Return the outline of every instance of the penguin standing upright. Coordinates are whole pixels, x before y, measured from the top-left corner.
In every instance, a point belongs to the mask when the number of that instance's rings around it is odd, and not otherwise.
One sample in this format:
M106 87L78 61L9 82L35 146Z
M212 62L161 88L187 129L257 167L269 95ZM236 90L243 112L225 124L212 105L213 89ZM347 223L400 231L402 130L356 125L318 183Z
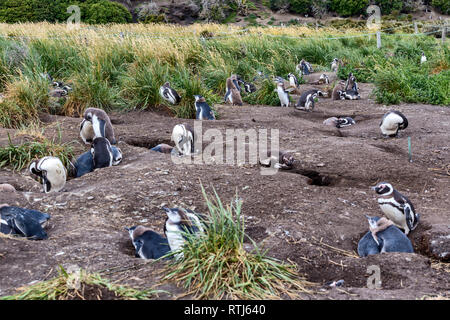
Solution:
M391 184L386 182L382 182L371 188L381 197L377 200L382 211L389 219L393 221L395 225L404 230L406 235L418 226L420 215L416 213L413 205L409 199L393 188Z
M422 52L421 59L421 64L426 62L427 60L426 56L425 56L424 52Z
M339 66L339 62L337 58L334 58L331 64L331 69L333 72L337 72Z
M199 95L194 95L195 101L196 115L196 119L199 120L215 120L215 117L213 112L211 108L208 104L203 96Z
M43 191L46 193L53 192L57 192L63 189L65 185L67 177L67 171L60 159L56 157L51 156L47 156L32 162L29 167L29 171L34 179L38 180L43 186Z
M395 137L398 135L398 131L406 129L408 126L408 120L401 112L393 110L395 111L390 111L385 114L382 119L380 125L380 129L383 135L386 136L391 137Z
M87 108L84 113L84 119L91 122L93 129L95 137L103 137L108 139L111 144L116 144L117 142L114 134L114 130L110 118L104 110L96 108ZM84 128L81 126L80 130ZM81 130L80 133L81 136Z
M129 228L125 228L129 233L132 242L135 249L135 256L144 259L158 259L163 256L169 253L170 251L168 240L150 229L143 226L136 226Z
M225 97L225 102L229 101L232 105L238 105L242 107L243 103L239 88L238 90L236 86L237 81L233 81L231 77L227 79L226 84L226 89L227 91Z
M180 154L185 155L191 155L195 150L195 137L193 129L187 124L179 124L174 127L172 132L171 141L175 142L175 147Z
M310 111L314 110L315 102L314 100L319 96L323 96L324 95L322 91L315 89L311 89L313 90L309 90L302 93L295 107L296 109Z
M377 254L385 252L400 252L413 253L414 251L411 242L403 232L394 225L388 223L381 226L378 223L380 219L379 217L372 217L366 216L368 220L370 230L359 240L357 250L360 257L365 257L369 255ZM376 236L373 234L376 230Z
M298 82L297 78L294 74L290 73L289 72L288 77L290 86L296 88L298 87Z
M161 86L159 91L162 98L172 104L178 104L181 100L181 98L178 93L174 89L170 87L170 83L168 81Z
M191 210L187 210L179 208L169 208L163 207L163 208L167 215L167 217L164 228L164 232L167 238L171 251L176 251L181 250L186 240L186 236L182 233L199 234L204 234L205 230L203 224L204 220L201 215L197 214ZM177 255L178 258L183 257L183 252Z
M278 82L277 85L277 91L280 102L282 107L289 107L290 105L290 101L289 94L286 90L283 82Z
M40 240L47 239L47 233L43 229L43 227L50 218L48 214L35 210L5 205L7 206L0 206L0 232L6 234L10 234L23 236L33 240Z

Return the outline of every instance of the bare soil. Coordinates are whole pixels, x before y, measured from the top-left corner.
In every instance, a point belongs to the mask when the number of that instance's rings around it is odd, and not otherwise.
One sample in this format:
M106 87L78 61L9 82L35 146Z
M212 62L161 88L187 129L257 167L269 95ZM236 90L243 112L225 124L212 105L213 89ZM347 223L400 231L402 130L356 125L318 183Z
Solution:
M211 192L213 186L224 201L230 201L237 192L242 199L247 235L269 250L268 254L284 261L296 263L301 274L319 285L311 289L315 293L301 296L306 299L418 299L426 297L448 297L450 282L448 263L450 248L450 177L448 171L450 160L450 108L418 104L404 104L389 107L377 104L369 97L373 85L361 83L362 101L335 101L321 98L311 113L280 107L215 105L221 118L216 121L203 121L203 130L214 128L225 134L225 129L278 129L280 134L280 148L294 152L296 160L294 169L269 176L260 174L260 167L255 164L174 164L169 155L154 152L147 149L159 143L169 143L173 126L182 122L193 124L193 120L171 118L162 112L132 112L124 114L112 113L111 117L124 157L119 166L97 170L80 178L69 180L61 193L43 194L41 187L26 172L16 173L6 169L0 170L0 183L10 183L17 189L17 193L0 193L0 202L41 210L52 214L48 228L49 240L37 241L0 237L0 296L14 294L19 287L56 276L59 264L66 268L76 265L118 282L142 289L158 284L162 274L163 263L152 264L134 257L134 249L124 228L139 224L148 226L162 234L165 217L162 205L180 206L206 212L199 181ZM356 254L357 242L369 228L364 214L382 216L371 186L386 180L411 200L421 216L420 224L410 235L416 254L386 253L359 259ZM73 141L77 156L88 149L79 138L79 118L45 115L45 136L57 136L57 124L61 125L64 141ZM407 115L409 126L398 138L383 139L378 126L383 114L393 108ZM352 116L357 124L340 130L322 124L323 120L332 116ZM367 289L367 268L372 265L380 266L382 289ZM156 298L171 299L185 292L171 283L165 283L157 288L168 291ZM14 130L0 128L0 145L7 145L7 132L11 133L15 143L23 141L27 136L14 136ZM325 283L344 279L344 286L330 289ZM408 136L412 142L412 163L408 159Z

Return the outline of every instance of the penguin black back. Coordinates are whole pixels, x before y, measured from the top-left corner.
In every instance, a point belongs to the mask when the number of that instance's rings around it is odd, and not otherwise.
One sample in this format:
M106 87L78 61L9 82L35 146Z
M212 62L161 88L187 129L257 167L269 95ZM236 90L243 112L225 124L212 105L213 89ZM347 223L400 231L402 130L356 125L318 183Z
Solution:
M91 148L91 152L93 156L94 168L100 168L109 167L113 165L113 154L111 146L109 140L105 138L101 137L96 137L93 141Z

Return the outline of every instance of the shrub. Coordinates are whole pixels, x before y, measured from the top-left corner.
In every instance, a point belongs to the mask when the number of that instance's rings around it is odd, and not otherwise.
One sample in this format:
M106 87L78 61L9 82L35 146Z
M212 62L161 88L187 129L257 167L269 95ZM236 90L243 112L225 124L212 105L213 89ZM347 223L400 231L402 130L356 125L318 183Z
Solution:
M132 21L132 17L130 12L128 11L126 7L121 4L104 0L99 2L94 3L88 6L85 18L85 22L92 24L120 23L127 23Z
M337 13L342 16L352 16L363 13L365 8L369 5L369 0L330 0L330 8Z
M431 5L440 11L441 13L449 15L450 13L450 2L447 0L432 0Z
M379 6L381 10L381 14L384 15L393 13L393 11L397 11L397 15L402 9L404 0L375 0L375 4Z
M300 14L309 14L311 11L312 0L289 0L289 11Z

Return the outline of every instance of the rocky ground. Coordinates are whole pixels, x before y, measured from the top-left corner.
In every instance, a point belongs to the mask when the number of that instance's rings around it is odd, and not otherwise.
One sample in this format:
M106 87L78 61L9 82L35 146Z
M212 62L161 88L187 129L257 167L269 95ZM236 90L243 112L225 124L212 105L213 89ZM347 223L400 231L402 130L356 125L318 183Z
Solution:
M404 104L389 107L377 104L369 97L373 85L361 83L362 101L333 101L321 98L313 112L309 113L288 108L257 106L234 107L227 105L216 105L221 119L202 123L203 130L218 129L225 136L226 129L278 129L280 134L280 148L294 152L296 158L295 169L262 176L257 164L222 164L205 159L207 163L193 164L173 164L170 155L153 152L148 148L160 143L169 143L174 124L185 122L193 125L194 121L173 118L162 112L132 112L124 114L112 113L111 117L124 157L120 166L97 170L80 178L69 180L61 193L43 194L40 186L25 171L19 173L4 169L0 170L0 183L10 183L18 190L14 193L0 193L0 202L41 210L52 215L47 230L49 240L37 241L0 237L0 296L16 293L16 288L56 276L59 264L65 267L78 266L140 289L158 284L161 276L161 263L143 265L144 261L134 257L134 249L124 228L142 223L162 234L165 215L162 206L179 206L207 212L200 189L200 181L210 193L213 186L224 201L230 201L237 192L242 201L248 235L269 250L268 255L296 263L301 274L319 285L311 290L315 293L301 296L306 299L420 299L426 297L448 297L450 282L448 262L450 249L450 175L450 111L448 107L414 104ZM365 258L357 258L356 245L369 226L363 214L382 216L374 192L369 188L381 181L387 181L410 199L421 216L420 224L410 235L416 254L386 253ZM56 137L58 124L62 129L63 141L73 141L77 156L88 149L79 138L79 118L43 115L45 136ZM382 115L393 108L407 115L409 126L398 138L383 139L378 126ZM341 129L324 126L321 121L332 116L353 116L357 125ZM379 290L367 288L368 267L372 265L380 266L382 286ZM16 135L14 130L0 128L0 145L6 145L8 132L17 144L28 137ZM170 292L159 297L168 300L184 292L169 282L159 287ZM344 286L330 289L325 283L344 279ZM408 136L412 142L412 163L408 159ZM204 142L206 148L211 142Z

